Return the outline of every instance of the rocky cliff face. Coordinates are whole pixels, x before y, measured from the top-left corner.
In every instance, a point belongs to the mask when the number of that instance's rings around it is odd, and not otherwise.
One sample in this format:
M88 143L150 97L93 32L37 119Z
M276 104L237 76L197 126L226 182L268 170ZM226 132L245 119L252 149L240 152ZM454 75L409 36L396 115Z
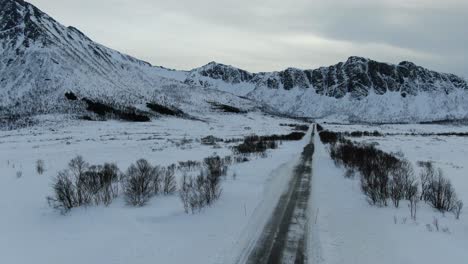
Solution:
M389 92L399 92L404 98L408 95L416 95L420 92L435 91L440 91L447 94L457 89L468 89L468 85L465 80L454 75L435 72L406 61L402 62L397 65L383 63L360 57L351 57L345 62L341 62L335 65L311 70L303 70L291 68L279 72L265 73L250 73L246 71L222 64L212 63L197 69L192 70L188 77L186 82L197 82L205 86L217 86L209 80L221 80L229 84L242 84L253 86L257 89L279 89L290 90L294 88L307 89L313 89L317 94L337 98L341 98L348 94L357 99L365 97L372 91L380 95Z

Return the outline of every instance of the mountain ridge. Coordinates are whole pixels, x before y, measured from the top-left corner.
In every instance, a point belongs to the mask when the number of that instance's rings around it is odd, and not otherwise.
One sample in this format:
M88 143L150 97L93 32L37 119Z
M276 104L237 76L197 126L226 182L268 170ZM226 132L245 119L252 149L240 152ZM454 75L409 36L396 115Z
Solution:
M345 61L330 66L304 70L291 67L281 71L252 73L245 70L213 61L203 66L187 71L179 71L157 66L96 43L74 26L64 26L31 4L21 0L0 0L0 100L0 115L22 114L73 113L77 107L65 98L64 93L72 92L80 96L99 101L146 109L144 105L151 101L164 102L187 111L201 112L211 110L207 101L215 101L249 109L269 107L283 114L319 118L329 116L347 116L354 119L369 120L427 120L445 118L468 118L468 98L465 94L468 89L468 85L465 80L452 74L438 73L406 61L395 64L384 63L352 55ZM438 109L427 108L424 104L430 104Z
M256 87L263 86L273 89L281 88L288 90L296 87L303 88L315 88L318 94L339 98L343 98L347 92L352 93L354 97L361 98L368 95L369 90L361 91L362 86L374 89L377 94L382 94L388 91L401 91L402 96L415 95L421 91L442 89L447 93L455 89L468 89L468 84L464 79L453 74L441 73L426 69L411 62L403 61L397 64L384 63L361 57L351 56L344 62L340 62L331 66L305 70L291 67L281 71L252 73L242 69L220 63L212 62L201 67L191 70L187 78L186 83L197 83L204 86L213 85L203 77L224 81L229 84L238 84L243 82L252 84Z

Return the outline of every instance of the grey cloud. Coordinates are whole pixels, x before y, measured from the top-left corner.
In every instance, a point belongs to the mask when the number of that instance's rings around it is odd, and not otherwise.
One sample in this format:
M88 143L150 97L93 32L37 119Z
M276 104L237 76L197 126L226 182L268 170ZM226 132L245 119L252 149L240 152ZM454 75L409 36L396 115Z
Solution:
M288 1L272 0L268 1L250 0L227 1L223 0L176 1L162 0L104 0L100 1L84 0L80 1L62 0L31 0L34 4L66 24L73 24L99 42L150 61L155 64L179 68L193 68L212 60L233 64L254 71L278 70L290 66L308 68L335 63L351 55L363 56L395 63L404 59L412 60L419 64L436 70L468 76L468 4L461 0L436 1L430 0L359 0L342 1L332 0L323 1L301 0Z

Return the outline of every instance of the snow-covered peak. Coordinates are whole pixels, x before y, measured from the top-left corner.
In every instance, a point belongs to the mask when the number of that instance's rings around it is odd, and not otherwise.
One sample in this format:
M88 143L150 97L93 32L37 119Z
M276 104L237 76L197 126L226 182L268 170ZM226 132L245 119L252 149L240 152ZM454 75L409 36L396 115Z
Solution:
M395 65L355 56L331 66L307 70L288 68L281 71L254 73L228 65L212 62L187 72L152 66L148 63L94 42L78 29L64 26L29 3L19 0L0 0L0 115L27 114L73 111L63 95L67 92L72 92L81 98L85 97L126 106L144 106L148 101L159 100L193 111L203 111L209 108L206 101L216 101L252 108L266 105L283 113L299 116L322 117L328 115L344 115L359 119L383 119L396 121L400 119L413 120L447 117L452 118L468 117L467 95L468 87L466 80L451 74L438 73L405 61ZM426 107L430 100L432 106L437 106L437 111Z

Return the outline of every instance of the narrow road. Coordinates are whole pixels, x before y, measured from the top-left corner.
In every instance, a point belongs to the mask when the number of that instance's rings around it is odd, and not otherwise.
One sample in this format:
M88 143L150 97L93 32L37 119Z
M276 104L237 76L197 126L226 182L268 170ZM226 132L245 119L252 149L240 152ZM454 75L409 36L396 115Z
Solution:
M315 129L313 127L311 141L304 147L299 164L295 167L293 176L286 191L281 196L270 219L264 228L260 237L255 246L248 256L247 264L275 264L279 263L288 264L298 264L307 263L306 244L308 220L307 217L307 210L310 193L310 186L312 174L312 159L314 151L313 137Z

